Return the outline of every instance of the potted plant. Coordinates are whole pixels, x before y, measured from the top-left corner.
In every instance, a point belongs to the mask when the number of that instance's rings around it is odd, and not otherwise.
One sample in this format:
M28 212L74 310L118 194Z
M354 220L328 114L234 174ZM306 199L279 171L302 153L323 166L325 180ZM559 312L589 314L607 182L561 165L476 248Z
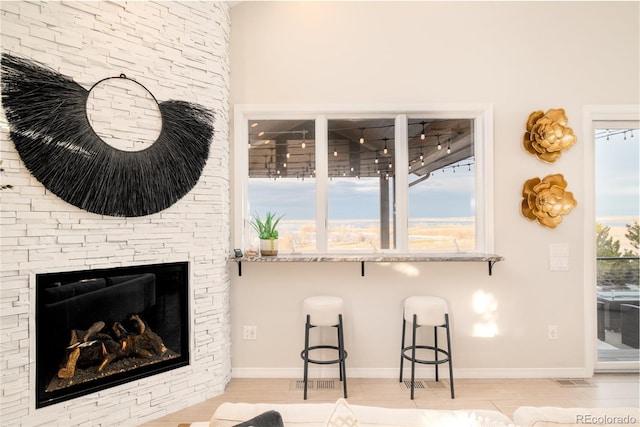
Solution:
M252 220L251 224L258 234L260 241L260 254L263 256L273 256L277 255L278 249L278 235L277 226L283 215L276 217L276 213L272 212L267 212L264 221L257 212Z

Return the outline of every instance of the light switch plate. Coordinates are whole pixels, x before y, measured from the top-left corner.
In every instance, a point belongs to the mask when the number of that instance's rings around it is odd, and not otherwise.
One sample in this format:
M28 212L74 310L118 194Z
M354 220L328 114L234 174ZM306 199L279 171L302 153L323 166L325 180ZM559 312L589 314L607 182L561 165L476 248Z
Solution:
M549 265L550 271L569 271L569 247L568 243L554 243L549 245Z

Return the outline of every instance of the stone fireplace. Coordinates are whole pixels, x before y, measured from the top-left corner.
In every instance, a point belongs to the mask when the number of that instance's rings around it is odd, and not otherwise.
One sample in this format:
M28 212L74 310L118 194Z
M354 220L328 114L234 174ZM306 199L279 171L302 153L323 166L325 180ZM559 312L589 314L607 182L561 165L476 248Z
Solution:
M36 274L36 407L43 407L135 380L187 365L189 361L188 322L188 263L184 262L56 273Z
M136 426L222 393L231 375L229 281L228 269L230 208L229 195L229 68L228 57L230 26L228 4L221 2L16 2L0 2L0 38L3 51L44 63L87 88L101 79L123 73L144 83L160 101L174 99L197 103L215 112L215 122L209 155L197 185L168 209L146 216L129 218L92 214L65 202L44 188L26 169L11 141L4 117L0 117L0 158L3 162L2 183L14 186L0 193L1 246L0 297L0 408L3 426L38 425L56 426L103 425ZM39 283L46 283L51 273L62 275L47 285L68 280L75 282L95 279L94 273L109 271L109 278L146 273L125 269L177 263L188 264L188 287L185 293L187 327L181 333L177 348L171 336L163 337L164 344L179 355L180 365L146 376L135 370L112 387L92 386L66 400L49 401L50 395L38 400L47 381L37 365L39 346L58 346L57 356L50 363L58 368L71 340L62 329L62 344L41 343L38 307L41 297ZM142 311L151 315L143 319L156 334L167 294L159 288L157 274L155 304L142 301ZM126 331L138 332L128 318L124 320ZM91 325L70 326L85 332ZM104 324L122 320L104 318Z

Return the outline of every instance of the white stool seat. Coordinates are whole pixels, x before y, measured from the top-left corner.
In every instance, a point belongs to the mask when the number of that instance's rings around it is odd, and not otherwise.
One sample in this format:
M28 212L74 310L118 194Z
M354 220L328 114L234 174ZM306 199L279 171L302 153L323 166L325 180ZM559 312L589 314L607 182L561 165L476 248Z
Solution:
M304 299L303 303L303 312L304 316L309 315L311 325L316 326L336 326L339 322L339 315L343 313L344 303L342 298L334 296L315 296Z
M448 313L448 304L443 298L432 296L413 296L405 299L404 304L404 319L409 322L413 322L413 315L416 315L418 325L438 326L445 324L445 314Z

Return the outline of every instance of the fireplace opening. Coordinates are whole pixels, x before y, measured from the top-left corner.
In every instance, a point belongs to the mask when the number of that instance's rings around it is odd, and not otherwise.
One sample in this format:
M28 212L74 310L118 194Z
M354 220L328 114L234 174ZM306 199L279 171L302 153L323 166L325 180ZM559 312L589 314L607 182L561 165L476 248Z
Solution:
M43 407L152 375L184 366L189 364L188 321L188 262L181 262L116 268L40 274L36 275L36 408Z

